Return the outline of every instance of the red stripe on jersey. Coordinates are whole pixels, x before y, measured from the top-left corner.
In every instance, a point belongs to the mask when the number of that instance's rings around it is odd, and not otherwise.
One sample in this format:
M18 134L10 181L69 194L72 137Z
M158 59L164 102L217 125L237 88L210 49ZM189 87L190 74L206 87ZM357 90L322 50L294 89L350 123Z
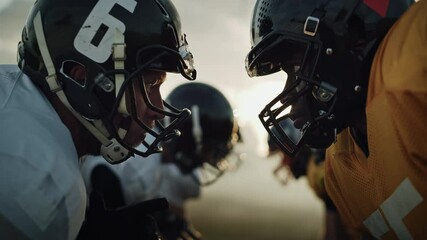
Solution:
M364 0L364 3L380 15L380 16L385 17L386 15L389 4L389 0Z

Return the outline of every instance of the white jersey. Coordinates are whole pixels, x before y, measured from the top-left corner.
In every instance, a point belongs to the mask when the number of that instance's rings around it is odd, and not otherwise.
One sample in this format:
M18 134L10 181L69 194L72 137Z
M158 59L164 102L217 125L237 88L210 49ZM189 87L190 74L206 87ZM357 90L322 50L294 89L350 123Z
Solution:
M19 235L33 239L74 239L77 235L84 219L86 197L84 183L78 168L78 156L68 129L63 123L50 103L28 77L21 72L17 66L7 65L0 65L0 223L0 239L16 239Z
M190 174L182 174L178 167L172 163L164 164L163 163L162 170L163 179L165 179L160 186L159 196L164 197L172 204L175 206L182 208L185 201L192 198L196 198L200 197L201 191L200 186L194 179Z
M93 168L101 164L109 167L117 176L120 180L126 204L128 205L146 200L160 197L164 197L172 204L178 207L182 207L185 200L192 198L197 198L200 194L200 187L193 179L190 175L183 175L179 170L175 164L163 164L161 161L161 153L153 154L146 158L138 156L129 159L122 163L114 165L108 164L102 157L96 156L86 156L82 166L82 171L89 194L91 190L90 175Z
M149 159L143 159L139 157L135 158L131 158L119 164L111 165L100 156L93 156L89 155L84 158L81 171L86 185L87 192L89 195L92 191L91 174L94 168L101 165L108 167L120 179L120 183L123 190L125 201L127 205L149 199L156 198L160 182L161 173L160 169L161 163L160 154L150 155Z

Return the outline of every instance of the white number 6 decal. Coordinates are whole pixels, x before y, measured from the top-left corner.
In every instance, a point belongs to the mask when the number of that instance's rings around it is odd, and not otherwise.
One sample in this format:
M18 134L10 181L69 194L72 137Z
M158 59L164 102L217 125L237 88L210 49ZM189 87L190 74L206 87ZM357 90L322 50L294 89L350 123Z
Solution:
M105 62L110 57L112 45L114 42L114 37L116 29L123 33L125 32L126 27L124 23L109 14L109 13L116 3L132 13L133 13L137 3L135 0L100 0L95 6L80 29L74 41L74 48L81 53L96 62L101 63ZM102 25L108 27L100 42L96 45L92 44L92 41Z

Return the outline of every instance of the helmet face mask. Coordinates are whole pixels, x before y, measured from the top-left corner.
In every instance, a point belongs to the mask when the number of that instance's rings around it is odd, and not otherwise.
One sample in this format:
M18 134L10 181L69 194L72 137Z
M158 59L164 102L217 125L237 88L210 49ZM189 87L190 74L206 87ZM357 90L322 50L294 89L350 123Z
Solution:
M159 144L172 138L180 136L180 132L177 130L178 126L190 115L189 109L176 109L171 105L164 101L162 101L162 105L165 108L160 108L151 102L147 92L147 84L143 76L142 76L132 81L139 85L136 87L132 84L128 84L128 86L121 96L126 92L126 102L128 106L127 109L130 109L130 113L124 114L120 112L120 101L116 101L114 105L113 110L108 116L105 125L112 135L120 144L128 149L132 149L132 153L143 156L147 156L152 153L157 153L163 151ZM135 134L132 132L143 131L145 135L151 135L150 139L149 141L145 136L141 147L136 148L137 145L131 144L126 141L128 134L120 134L124 130L131 134ZM168 116L168 118L173 120L168 124L161 123L160 119L156 119L153 125L144 118L147 109L162 116ZM143 97L143 101L136 99L138 95Z
M193 80L197 77L193 64L193 56L189 51L185 34L181 33L180 17L170 0L112 1L99 0L94 2L80 1L71 2L60 0L38 0L28 18L19 47L19 66L36 84L48 91L63 91L73 113L83 124L102 144L101 153L107 151L104 157L111 163L119 163L136 154L146 157L152 153L161 151L157 144L180 133L175 129L189 114L188 109L176 109L169 104L151 103L145 87L143 74L152 71L179 73L186 79ZM125 134L117 125L117 117L136 123L147 134L153 135L156 139L150 143L144 141L145 151L138 150L123 139ZM147 108L151 111L174 119L169 126L163 126L157 121L158 131L152 130L151 123L144 123L138 113L135 101L142 97ZM59 87L53 90L45 80L47 76L54 76ZM76 78L76 74L72 72L75 65L84 72L83 76ZM139 91L134 90L136 85ZM126 132L130 129L122 129Z
M269 38L275 38L270 44L261 51L254 48L248 55L256 56L251 60L246 61L253 64L247 65L248 72L256 76L269 74L276 71L283 70L288 73L288 79L286 83L285 89L264 108L258 116L269 134L273 135L274 139L281 143L279 145L289 156L294 156L300 147L306 144L319 148L331 143L334 138L334 130L322 128L322 122L334 120L333 112L336 100L336 88L316 77L316 71L322 48L322 42L317 38L310 38L303 36L294 36L294 34L282 32L276 36L267 36L264 40L269 41ZM272 126L279 129L285 124L295 126L299 133L299 137L290 137L286 131L271 131Z

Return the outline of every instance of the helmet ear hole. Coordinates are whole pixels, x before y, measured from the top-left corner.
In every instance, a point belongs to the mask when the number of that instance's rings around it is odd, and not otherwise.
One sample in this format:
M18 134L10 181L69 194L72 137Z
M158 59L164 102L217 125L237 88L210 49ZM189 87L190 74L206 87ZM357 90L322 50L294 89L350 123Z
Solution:
M77 84L83 87L86 85L87 76L86 75L86 69L84 65L75 61L68 60L63 62L60 71L63 75L72 80Z

